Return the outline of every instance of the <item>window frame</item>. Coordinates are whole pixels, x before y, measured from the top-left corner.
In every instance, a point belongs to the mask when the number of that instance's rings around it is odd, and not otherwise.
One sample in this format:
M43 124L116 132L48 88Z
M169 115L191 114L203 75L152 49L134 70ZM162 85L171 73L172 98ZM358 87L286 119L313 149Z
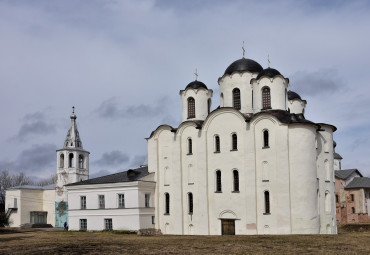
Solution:
M240 191L240 184L239 171L236 169L235 168L232 172L233 176L233 193L239 193Z
M170 215L170 194L166 192L165 195L165 211L164 215Z
M270 140L269 142L270 138L269 140L270 136L270 134L268 129L264 129L262 133L263 141L263 147L261 148L265 149L270 148Z
M112 231L113 229L113 222L112 218L104 218L104 230L107 231Z
M215 187L216 185L215 193L222 193L222 175L221 170L216 170L215 175L216 179L216 183Z
M220 139L219 135L215 135L214 141L215 143L215 148L214 152L216 153L220 153Z
M87 219L79 219L79 231L87 231Z
M196 117L195 100L193 97L188 97L187 100L188 111L188 115L187 119L191 119Z
M191 215L192 215L194 210L193 211L194 207L193 200L193 195L190 191L188 194L188 214Z
M266 86L265 86L261 89L262 95L261 97L262 101L262 110L266 110L271 109L271 91L270 87Z
M118 208L126 208L125 203L125 195L124 193L120 193L119 195L118 193Z
M105 195L100 194L99 196L98 194L98 208L101 209L105 209Z
M233 107L238 110L241 110L241 93L239 88L234 88L232 91L232 97Z
M150 208L150 193L145 193L144 200L145 204L145 208Z
M87 205L86 200L86 196L80 196L80 209L83 210L87 209L86 206Z
M238 149L238 141L237 132L236 134L235 132L231 134L231 151L237 151Z
M265 190L264 193L264 215L270 215L271 213L271 207L270 194L269 190Z
M188 147L188 154L186 155L193 155L193 144L192 139L190 136L188 139L188 145L187 143Z

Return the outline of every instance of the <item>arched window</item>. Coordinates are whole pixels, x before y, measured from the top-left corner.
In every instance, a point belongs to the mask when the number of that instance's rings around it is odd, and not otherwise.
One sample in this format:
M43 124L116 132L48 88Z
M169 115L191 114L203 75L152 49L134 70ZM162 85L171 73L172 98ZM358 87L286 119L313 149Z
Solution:
M192 140L190 137L188 140L188 154L192 154Z
M235 90L234 88L232 92L233 96L233 106L234 108L239 110L241 109L240 94L240 90L237 88L235 88Z
M218 135L216 136L215 137L215 152L220 152L220 139Z
M170 214L170 195L167 193L165 193L165 214Z
M193 214L193 195L192 193L188 193L188 208L189 214Z
M232 134L232 150L237 150L237 134L233 133L235 134Z
M262 90L262 108L265 109L271 109L271 101L270 92L270 88L266 87L265 86Z
M74 157L73 153L70 153L69 156L69 163L68 167L70 168L74 167Z
M79 155L79 168L82 169L84 168L84 159L83 155Z
M221 172L222 171L218 170L216 172L216 192L222 192L221 179Z
M325 194L325 210L326 212L330 212L331 210L331 202L330 195L329 191L326 191Z
M268 130L264 130L263 133L264 147L264 148L268 148L269 146L269 134Z
M60 154L60 160L59 158L60 163L59 161L59 167L62 168L64 167L64 154L62 154L64 153Z
M220 95L220 107L223 107L224 105L224 97L222 92Z
M188 99L188 119L191 118L195 118L195 102L194 98L190 97Z
M269 191L265 191L264 193L265 209L265 214L270 214L270 202Z
M233 180L234 192L239 192L239 175L237 170L234 170L233 173Z
M208 113L210 113L211 109L211 99L208 99L207 104L208 102Z

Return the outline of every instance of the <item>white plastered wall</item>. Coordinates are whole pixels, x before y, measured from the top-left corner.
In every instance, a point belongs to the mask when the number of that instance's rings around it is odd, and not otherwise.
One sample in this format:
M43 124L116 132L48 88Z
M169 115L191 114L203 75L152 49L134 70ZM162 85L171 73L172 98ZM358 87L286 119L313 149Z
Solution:
M270 88L271 109L276 110L287 110L287 98L286 89L288 85L286 80L281 76L277 76L273 78L263 77L259 80L255 80L252 82L253 90L253 112L256 113L262 111L262 90L265 86Z
M196 89L188 88L188 89L180 91L180 95L182 100L182 121L191 120L204 120L208 115L208 100L212 98L213 92L212 90L208 90L204 88ZM195 102L195 118L188 118L188 98L191 98L190 97L194 98Z

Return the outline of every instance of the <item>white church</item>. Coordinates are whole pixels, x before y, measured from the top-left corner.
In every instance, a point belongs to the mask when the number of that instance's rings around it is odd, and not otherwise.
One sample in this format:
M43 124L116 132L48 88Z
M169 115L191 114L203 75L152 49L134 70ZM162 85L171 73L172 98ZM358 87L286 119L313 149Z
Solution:
M76 123L76 115L72 113L70 127L62 149L57 151L57 169L58 179L55 191L55 206L49 214L55 216L55 223L51 220L50 224L60 227L67 221L71 230L136 230L146 228L160 229L164 234L187 235L235 235L284 234L337 234L334 198L333 143L333 133L336 129L333 125L308 121L304 115L307 102L296 93L288 90L289 82L278 70L269 67L265 69L255 61L244 57L229 65L218 80L220 105L217 109L211 110L213 91L196 79L179 92L182 103L182 122L177 128L162 124L147 137L148 149L148 162L139 168L89 180L89 152L83 149ZM11 217L21 213L21 196L18 211L12 212Z

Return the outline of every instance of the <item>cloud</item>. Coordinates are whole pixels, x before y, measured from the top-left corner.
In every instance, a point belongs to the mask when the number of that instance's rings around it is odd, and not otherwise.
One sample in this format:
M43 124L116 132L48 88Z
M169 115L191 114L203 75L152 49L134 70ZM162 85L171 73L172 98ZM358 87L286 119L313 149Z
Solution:
M108 166L112 167L121 165L129 161L129 157L128 155L121 152L122 151L115 150L113 151L104 153L100 159L95 161L96 164L102 166Z
M54 124L50 124L46 122L44 114L40 112L36 112L34 113L25 115L23 119L23 123L20 128L16 136L11 139L23 142L25 141L32 136L37 135L44 135L51 134L56 132L56 128Z
M102 169L104 170L100 170L89 175L89 179L95 178L103 176L112 174L112 172Z
M339 74L337 70L333 69L322 69L317 71L312 72L304 71L299 71L291 76L290 82L293 86L292 90L302 94L306 96L314 96L331 93L337 93L341 91L345 86L345 85Z
M146 160L147 156L145 155L135 155L133 159L131 161L130 166L134 168L137 168L144 164Z
M23 150L14 161L4 160L0 161L0 170L6 170L19 172L21 171L28 174L35 174L49 168L55 169L56 160L55 157L56 145L52 144L36 144L31 146L31 148ZM54 172L53 170L49 172Z

